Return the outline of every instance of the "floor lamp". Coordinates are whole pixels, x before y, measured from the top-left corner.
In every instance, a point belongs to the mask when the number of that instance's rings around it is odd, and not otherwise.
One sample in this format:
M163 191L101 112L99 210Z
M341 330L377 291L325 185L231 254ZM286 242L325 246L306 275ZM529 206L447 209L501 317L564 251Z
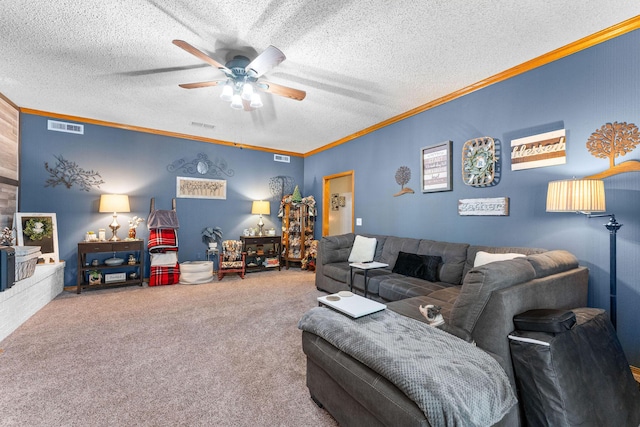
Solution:
M612 324L616 329L617 309L617 287L616 242L617 232L622 225L616 221L614 214L603 213L594 215L593 212L602 212L606 211L604 184L603 180L591 179L570 179L548 182L546 212L572 212L584 214L589 218L600 217L609 217L609 222L604 225L610 233L610 319Z

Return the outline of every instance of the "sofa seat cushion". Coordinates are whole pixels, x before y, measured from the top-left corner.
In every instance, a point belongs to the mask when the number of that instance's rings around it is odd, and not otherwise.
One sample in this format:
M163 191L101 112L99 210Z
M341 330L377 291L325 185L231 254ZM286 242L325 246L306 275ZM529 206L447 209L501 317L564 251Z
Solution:
M430 299L435 301L437 301L433 304L442 306L444 304L448 304L453 305L460 294L461 290L461 286L449 286L433 292L428 295Z
M388 268L381 268L377 269L371 269L367 271L367 289L368 295L372 294L379 295L379 283L383 280L389 277L390 274L392 274ZM353 288L364 292L364 270L354 269L353 273Z
M388 309L408 317L427 323L426 319L419 310L419 306L425 306L431 304L441 307L441 313L445 321L448 322L450 317L451 310L453 306L453 302L447 302L437 299L432 298L429 294L423 296L419 296L393 301L386 303Z
M422 279L414 278L392 273L379 281L378 295L382 298L388 301L395 301L401 299L419 296L428 295L433 292L452 286L450 284L442 282L430 282Z
M323 269L324 275L330 278L339 282L342 282L348 285L350 282L349 274L350 272L349 262L336 262L331 264L324 264Z

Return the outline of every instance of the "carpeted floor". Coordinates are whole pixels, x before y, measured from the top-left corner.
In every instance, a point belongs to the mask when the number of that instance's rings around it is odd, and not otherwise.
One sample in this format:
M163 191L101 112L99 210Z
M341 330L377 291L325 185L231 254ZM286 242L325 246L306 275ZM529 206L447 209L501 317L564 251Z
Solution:
M297 323L304 312L317 305L316 297L323 294L315 289L313 273L293 269L247 274L243 281L236 274L208 284L150 287L127 287L85 292L80 295L65 291L0 343L0 426L335 426L336 422L310 399L305 383L306 364Z

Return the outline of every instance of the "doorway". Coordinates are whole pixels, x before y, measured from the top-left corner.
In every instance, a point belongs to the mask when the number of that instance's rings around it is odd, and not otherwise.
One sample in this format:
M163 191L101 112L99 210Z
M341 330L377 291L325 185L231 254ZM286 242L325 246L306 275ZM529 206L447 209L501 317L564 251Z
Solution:
M322 236L336 235L354 232L354 170L348 171L323 177L323 219Z

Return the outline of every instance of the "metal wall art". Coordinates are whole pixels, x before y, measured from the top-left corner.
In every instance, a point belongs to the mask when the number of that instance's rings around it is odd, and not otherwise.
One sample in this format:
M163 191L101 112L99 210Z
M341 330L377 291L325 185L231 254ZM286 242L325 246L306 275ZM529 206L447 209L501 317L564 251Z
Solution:
M511 170L519 170L558 165L566 163L566 146L565 129L559 130L517 139L511 140Z
M171 172L176 172L185 173L193 175L198 174L202 176L220 177L225 176L230 177L235 175L234 169L230 169L225 159L217 158L215 160L211 161L205 153L199 153L195 159L189 161L185 159L179 159L167 166L167 170Z
M460 199L458 202L458 212L460 216L505 216L509 215L509 197L500 197L498 198L488 198L466 199Z
M293 192L294 186L295 181L293 177L289 176L276 176L269 179L269 189L274 199L281 201L284 196Z
M462 155L462 179L465 184L471 186L480 187L489 185L494 181L495 175L495 165L498 159L496 156L496 147L494 139L487 136L466 141L463 146Z
M393 195L396 197L405 194L412 194L415 192L410 188L404 186L410 181L411 177L411 171L409 167L405 166L400 166L396 172L395 177L397 184L401 186L401 191Z
M598 174L587 177L593 179L601 179L621 173L628 172L640 171L640 162L636 160L631 160L623 162L618 165L615 164L615 159L633 151L640 142L640 132L638 128L635 124L623 122L621 123L616 122L612 123L607 123L593 133L588 139L586 146L588 150L594 157L608 159L610 168Z
M431 192L452 191L452 141L447 141L436 145L425 147L421 149L421 188L423 193Z
M178 176L176 182L176 197L181 198L219 199L226 199L226 180L222 180L198 178L182 177Z
M56 166L50 167L47 161L44 163L45 169L49 172L50 176L46 181L45 187L51 186L52 187L62 184L69 189L74 185L79 185L81 190L88 191L94 187L99 188L104 182L98 172L92 170L88 171L81 168L76 163L66 159L61 155L55 157L57 161Z

